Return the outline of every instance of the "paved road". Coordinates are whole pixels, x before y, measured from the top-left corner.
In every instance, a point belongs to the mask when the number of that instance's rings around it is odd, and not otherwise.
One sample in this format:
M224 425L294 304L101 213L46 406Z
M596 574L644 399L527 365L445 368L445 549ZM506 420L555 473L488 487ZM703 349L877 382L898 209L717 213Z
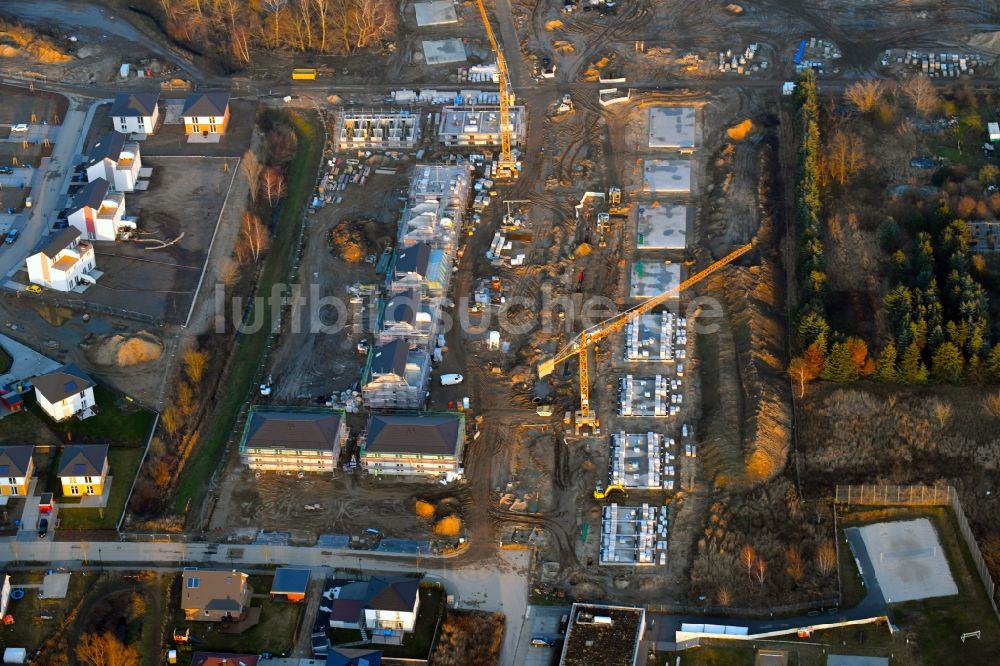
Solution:
M70 567L134 564L145 567L168 564L187 565L208 565L250 568L263 565L294 565L319 570L329 569L374 571L390 573L424 573L429 580L440 582L455 596L458 607L505 613L507 621L501 663L514 666L517 643L527 606L530 551L499 551L496 558L479 565L460 566L447 557L432 559L369 553L364 551L336 551L313 547L214 544L202 543L67 542L43 540L22 542L6 539L0 542L0 562L21 564L39 562L51 567Z
M74 167L73 158L84 151L83 143L97 107L110 100L89 101L69 95L69 107L54 143L52 156L43 159L39 168L33 170L32 189L33 206L28 214L17 217L27 219L15 225L22 233L17 241L0 252L0 276L10 277L23 266L25 257L37 246L41 238L49 232L60 197L67 191Z

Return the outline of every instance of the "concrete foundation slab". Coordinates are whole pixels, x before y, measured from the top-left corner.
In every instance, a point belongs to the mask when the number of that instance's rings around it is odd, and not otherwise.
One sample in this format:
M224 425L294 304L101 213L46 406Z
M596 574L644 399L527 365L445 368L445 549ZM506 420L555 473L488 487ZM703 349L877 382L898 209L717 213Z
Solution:
M877 580L887 603L896 603L935 597L956 595L958 592L935 529L928 519L886 522L869 525L859 528L875 572Z
M682 267L678 264L639 260L632 264L630 283L630 297L640 299L653 297L679 286Z
M695 127L696 109L692 107L654 107L649 109L648 118L649 127L648 144L649 148L678 148L683 149L695 147Z
M611 437L611 446L609 479L612 484L619 484L626 488L663 489L670 490L674 489L675 471L675 440L660 433L630 434L621 431Z
M691 180L691 161L686 159L653 159L644 161L643 168L643 190L652 192L686 194L690 192Z
M422 43L423 52L425 57L425 62L429 65L445 64L466 61L466 54L465 47L461 39L455 38L441 40L424 40Z
M676 204L668 204L655 207L647 205L638 207L637 216L637 249L685 249L688 224L692 216L692 209L687 206Z
M452 0L431 0L427 2L415 2L414 7L417 25L420 27L457 23L458 21L454 5Z

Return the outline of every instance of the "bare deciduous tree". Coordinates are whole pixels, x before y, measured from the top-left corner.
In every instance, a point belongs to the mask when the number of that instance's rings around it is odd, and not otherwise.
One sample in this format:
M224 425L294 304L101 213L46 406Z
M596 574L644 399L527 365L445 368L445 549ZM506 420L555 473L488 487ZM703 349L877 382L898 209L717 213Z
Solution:
M261 180L261 186L267 198L269 206L273 206L285 193L285 182L283 177L278 169L273 167L264 170Z
M753 566L757 558L756 553L752 545L747 544L740 551L740 564L747 569L748 577L752 575Z
M256 263L264 251L268 248L270 239L267 230L256 215L245 211L242 221L239 248L246 257Z
M355 48L363 49L373 44L384 37L395 32L398 18L394 6L387 0L353 0L354 9L351 18Z
M754 568L754 576L758 581L762 588L763 586L766 572L767 568L764 560L759 557L756 561Z
M251 201L256 202L256 198L259 190L259 180L261 172L263 168L255 153L248 149L244 154L241 161L241 167L247 179Z
M828 575L834 571L836 567L836 551L832 542L826 540L817 550L816 557L816 561L819 572L824 576Z
M138 652L135 647L124 646L110 631L102 634L88 633L81 637L75 651L78 660L90 666L137 666L139 662Z
M720 606L727 607L732 603L732 594L728 587L724 586L718 589L717 594L717 601Z
M197 384L201 381L208 359L208 353L192 345L185 350L183 357L184 368L187 375L193 383Z
M223 263L219 272L219 279L226 287L230 287L235 284L239 277L239 263L231 258L227 258Z
M786 554L786 569L787 573L792 580L797 583L801 582L805 576L804 563L799 548L794 545L787 547Z
M876 109L882 100L885 93L885 86L882 80L878 79L870 79L856 82L850 85L845 92L845 98L857 108L861 113L866 113Z
M936 89L928 76L924 74L918 74L911 77L904 82L902 86L903 91L913 104L918 113L926 117L936 110L939 104L939 97Z

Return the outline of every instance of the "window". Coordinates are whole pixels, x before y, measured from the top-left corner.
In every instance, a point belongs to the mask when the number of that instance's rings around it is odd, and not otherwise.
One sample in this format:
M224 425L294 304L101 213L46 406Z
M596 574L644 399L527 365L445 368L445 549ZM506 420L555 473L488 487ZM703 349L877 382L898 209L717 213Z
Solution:
M191 577L187 579L186 584L187 588L192 589L196 589L200 587L200 579L197 577Z
M140 129L144 128L144 117L140 116L137 121Z
M94 486L90 485L86 486L86 493L89 494L95 494Z
M209 125L209 132L214 133L217 131L216 124L214 123L214 119L210 119L212 120Z
M8 485L16 485L17 483L17 479L13 477L9 477L7 481Z
M120 117L119 119L119 123L123 126L125 126L127 122L127 118L125 117Z
M71 485L73 486L70 486L70 494L73 495L79 495L79 487L75 485Z
M94 483L93 479L94 478L90 476L86 476L85 479L84 478L86 484L90 484Z

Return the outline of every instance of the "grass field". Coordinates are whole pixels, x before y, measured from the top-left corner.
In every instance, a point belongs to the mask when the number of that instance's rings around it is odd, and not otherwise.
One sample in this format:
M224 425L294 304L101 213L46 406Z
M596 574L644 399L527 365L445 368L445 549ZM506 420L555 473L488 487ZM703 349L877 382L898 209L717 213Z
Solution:
M66 598L61 600L40 600L36 588L26 588L24 597L19 600L10 600L7 612L14 617L14 624L0 626L0 645L24 647L30 653L38 648L47 637L58 629L65 620L67 615L83 598L86 592L95 582L94 577L75 573L71 576ZM19 585L40 584L44 576L43 572L12 572L11 576L12 588ZM41 616L52 617L51 620L35 620Z
M123 511L128 492L139 466L143 451L141 447L111 447L108 454L110 473L113 478L108 505L103 509L63 507L59 513L60 529L115 529ZM57 494L61 494L61 486L57 486Z
M217 406L207 433L187 464L178 486L175 498L175 510L180 514L188 504L197 505L204 495L207 481L218 464L226 442L232 434L240 408L253 389L254 376L265 354L271 326L265 324L257 332L242 335L233 351L234 361L225 379L227 389ZM290 271L302 221L302 212L312 190L323 148L322 131L318 119L290 112L298 139L296 154L289 166L287 181L287 195L277 227L281 232L273 237L270 251L256 293L270 293L272 285L286 279ZM271 311L271 299L264 299L261 306L266 309L262 321L272 322L277 313Z
M154 416L153 412L140 408L136 403L132 403L99 385L93 390L98 410L96 415L83 421L71 419L58 423L53 422L34 400L26 401L30 409L52 429L71 436L72 441L82 443L91 442L138 446L145 445Z

